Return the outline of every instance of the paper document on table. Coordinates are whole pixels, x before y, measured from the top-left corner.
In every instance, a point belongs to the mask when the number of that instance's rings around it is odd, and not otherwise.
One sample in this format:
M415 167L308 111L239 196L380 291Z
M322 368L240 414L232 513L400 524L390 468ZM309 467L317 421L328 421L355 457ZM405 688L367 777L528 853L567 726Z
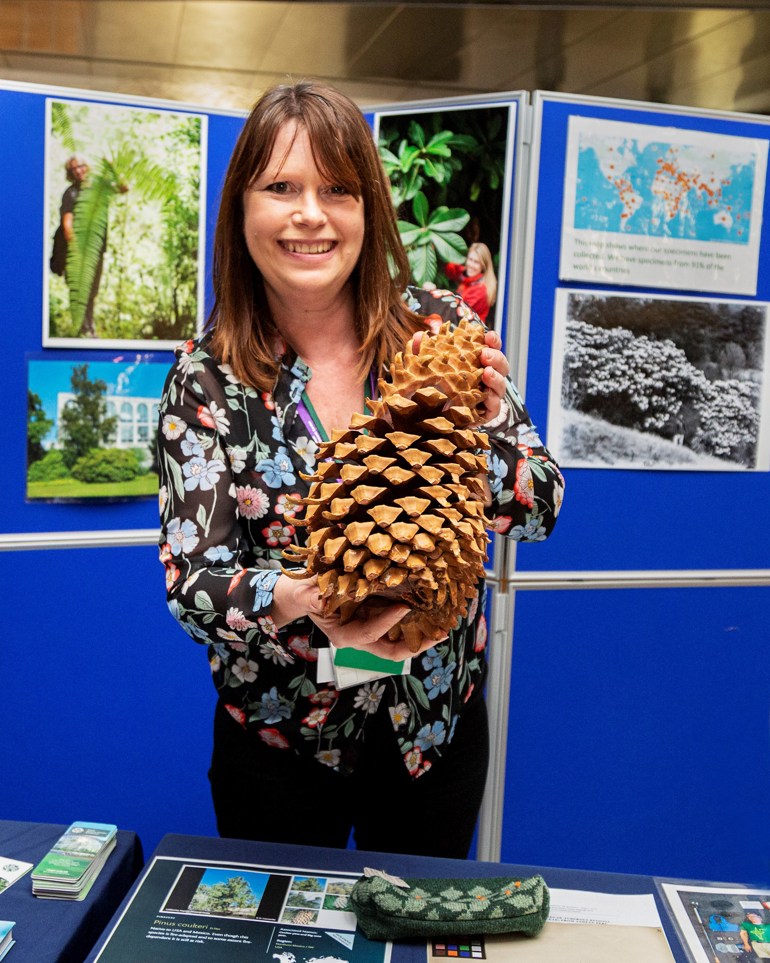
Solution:
M33 863L24 862L14 858L0 856L0 894L33 868Z
M516 933L470 937L461 945L458 939L428 942L428 963L445 963L445 958L462 956L496 963L573 963L674 963L653 894L613 894L549 888L551 905L547 923L539 935L535 937Z
M575 924L619 925L626 926L660 927L661 921L653 894L616 894L549 888L551 901L548 922Z
M482 959L488 963L602 963L674 963L674 958L662 930L650 927L582 924L568 924L560 925L548 923L537 937L521 934L499 934L475 938L471 943L471 953L449 952L444 945L428 945L428 963L447 963L446 956L467 956L473 959Z

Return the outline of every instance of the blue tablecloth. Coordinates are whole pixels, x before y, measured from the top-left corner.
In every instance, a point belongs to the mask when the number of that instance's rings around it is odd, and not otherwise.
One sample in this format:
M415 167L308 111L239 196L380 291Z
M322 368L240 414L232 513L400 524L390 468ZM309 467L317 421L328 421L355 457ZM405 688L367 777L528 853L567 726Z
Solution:
M32 895L30 871L0 895L0 919L15 921L14 934L16 942L7 958L10 963L82 963L111 918L142 868L143 858L141 843L134 832L118 830L116 846L87 897L82 902L40 899ZM45 824L0 820L0 856L37 864L66 829L66 825Z
M675 959L678 963L688 963L688 957L680 945L652 877L471 861L440 859L403 855L371 853L354 850L341 850L170 834L163 838L152 856L181 857L198 861L212 860L221 863L244 863L267 866L360 873L365 866L384 869L399 876L460 878L541 873L550 887L624 894L653 894ZM392 963L425 963L425 940L412 944L394 943ZM131 898L130 893L86 963L93 963L103 942L107 939L118 917ZM152 862L151 858L145 869L147 873ZM205 959L201 953L196 959ZM135 885L132 893L140 883L141 879Z

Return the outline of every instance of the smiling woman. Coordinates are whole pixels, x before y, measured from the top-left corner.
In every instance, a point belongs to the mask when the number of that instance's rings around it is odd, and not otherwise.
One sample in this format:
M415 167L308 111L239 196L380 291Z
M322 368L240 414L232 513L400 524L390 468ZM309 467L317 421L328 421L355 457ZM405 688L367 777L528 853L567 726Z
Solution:
M193 638L206 644L218 695L210 776L219 832L226 836L344 847L353 828L357 845L367 849L466 857L484 790L488 755L487 717L482 693L486 672L483 580L470 584L470 602L454 627L439 637L423 639L415 653L386 635L409 611L409 606L384 599L344 623L323 604L316 577L292 578L281 570L285 548L306 543L305 529L296 517L300 499L308 495L320 447L335 431L344 432L384 380L399 350L419 351L420 340L442 319L451 327L474 314L457 296L408 289L409 273L385 176L370 129L356 105L333 88L306 83L272 88L257 102L236 145L224 185L214 247L214 305L206 336L182 346L165 386L159 435L162 519L161 549L171 611ZM543 539L556 522L563 484L557 468L541 443L512 384L498 335L480 330L473 357L482 398L476 415L489 441L488 512L511 537ZM391 663L412 655L411 671L338 688L330 669L329 644L362 656L387 653ZM451 506L441 526L456 524ZM403 812L414 814L409 829L403 824Z

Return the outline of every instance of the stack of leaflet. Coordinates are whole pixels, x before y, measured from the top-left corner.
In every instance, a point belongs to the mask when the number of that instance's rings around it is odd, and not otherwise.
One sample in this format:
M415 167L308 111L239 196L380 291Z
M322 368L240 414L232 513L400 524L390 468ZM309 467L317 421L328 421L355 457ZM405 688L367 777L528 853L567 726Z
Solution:
M13 933L13 927L16 922L10 921L0 920L0 961L4 958L14 944Z
M109 855L115 847L117 829L116 825L82 822L77 821L71 825L32 871L32 893L41 898L81 900L85 898Z

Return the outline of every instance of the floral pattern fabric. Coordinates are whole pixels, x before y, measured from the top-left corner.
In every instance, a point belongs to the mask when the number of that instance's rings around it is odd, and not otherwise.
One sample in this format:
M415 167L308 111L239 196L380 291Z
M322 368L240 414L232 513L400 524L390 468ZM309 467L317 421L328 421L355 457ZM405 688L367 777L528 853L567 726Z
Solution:
M301 476L312 473L318 449L296 409L312 373L300 358L284 358L272 393L262 393L240 381L208 351L209 335L180 345L161 398L158 443L161 518L160 557L165 566L169 609L193 640L207 645L212 676L226 709L238 723L253 730L267 747L313 755L321 764L351 772L364 744L367 722L376 712L387 711L406 767L414 778L429 770L450 742L464 703L483 686L486 672L486 629L483 581L468 613L444 641L413 659L411 673L341 690L316 681L317 650L329 642L307 617L277 630L271 615L273 589L280 574L285 546L303 541L305 528L293 525L294 497L307 494L309 485ZM560 509L564 483L556 463L542 444L513 385L509 381L504 422L488 430L492 529L516 540L540 541L550 533ZM428 317L428 325L475 314L454 294L409 289L410 306Z

